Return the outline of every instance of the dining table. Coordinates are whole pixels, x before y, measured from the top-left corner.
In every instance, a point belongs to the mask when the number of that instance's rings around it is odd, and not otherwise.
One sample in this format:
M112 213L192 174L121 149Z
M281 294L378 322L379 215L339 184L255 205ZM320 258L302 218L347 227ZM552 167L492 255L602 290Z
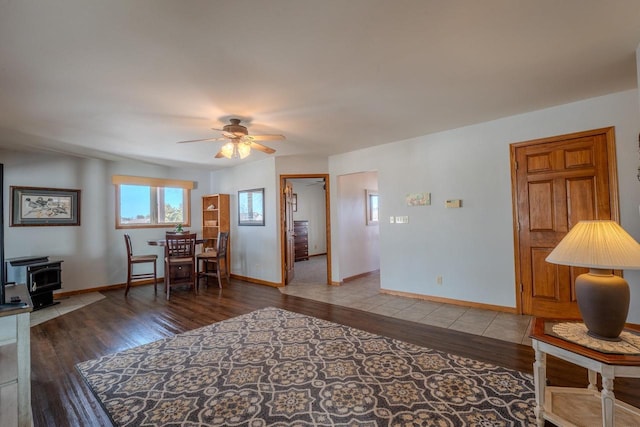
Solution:
M163 238L159 239L151 239L147 240L147 244L151 246L156 246L165 247L165 258L166 256L166 238ZM207 238L196 238L196 244L202 244L215 239ZM167 283L166 280L166 274L165 276L165 287ZM165 261L165 266L166 264L166 259Z
M147 240L147 244L151 246L166 246L166 239L162 238L164 239L151 239ZM214 239L208 238L196 238L196 244L202 244Z

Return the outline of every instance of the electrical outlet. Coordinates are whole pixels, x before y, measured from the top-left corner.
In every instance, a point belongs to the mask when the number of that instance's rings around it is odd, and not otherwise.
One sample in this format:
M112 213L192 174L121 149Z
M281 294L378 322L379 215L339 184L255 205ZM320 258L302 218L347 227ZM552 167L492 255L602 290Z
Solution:
M436 282L438 285L442 285L443 283L443 277L440 275L439 274L436 278Z

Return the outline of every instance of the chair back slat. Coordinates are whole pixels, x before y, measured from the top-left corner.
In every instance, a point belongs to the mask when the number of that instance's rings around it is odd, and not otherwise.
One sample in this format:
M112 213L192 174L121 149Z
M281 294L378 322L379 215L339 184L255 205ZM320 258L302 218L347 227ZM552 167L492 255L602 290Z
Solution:
M219 232L218 237L217 257L220 258L225 258L226 260L229 233L227 232Z
M167 256L172 257L189 257L195 255L196 235L195 233L189 234L174 234L166 233L166 244Z

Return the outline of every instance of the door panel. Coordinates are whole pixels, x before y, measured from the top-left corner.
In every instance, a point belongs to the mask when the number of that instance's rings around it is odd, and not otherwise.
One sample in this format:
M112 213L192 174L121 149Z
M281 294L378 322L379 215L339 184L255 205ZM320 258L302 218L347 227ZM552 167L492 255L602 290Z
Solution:
M554 205L553 198L553 186L551 181L532 183L529 184L529 205L530 227L531 231L544 231L553 230L553 209Z
M542 172L551 170L551 166L550 153L540 153L535 155L531 155L527 156L527 169L529 173L538 172Z
M617 183L615 179L615 145L612 127L587 132L512 145L514 196L516 223L517 278L519 282L521 311L526 314L548 317L580 317L575 298L574 279L586 269L549 264L545 261L546 257L573 226L580 220L599 219L617 219Z
M577 149L573 150L565 150L565 167L568 169L576 167L594 166L593 160L592 151L587 149Z
M552 265L544 261L550 252L549 250L545 249L534 248L532 251L533 296L537 298L542 298L559 299L557 283L556 272Z
M569 229L582 219L589 218L595 218L596 214L596 188L593 176L588 178L571 179L567 180L567 195L569 222Z

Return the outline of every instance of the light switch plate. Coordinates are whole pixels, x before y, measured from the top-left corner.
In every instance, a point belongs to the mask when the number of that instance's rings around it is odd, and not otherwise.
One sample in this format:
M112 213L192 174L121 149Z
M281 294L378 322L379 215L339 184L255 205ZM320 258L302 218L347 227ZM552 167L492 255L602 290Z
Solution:
M462 200L460 199L453 199L449 200L446 200L445 203L446 208L458 208L462 207Z

